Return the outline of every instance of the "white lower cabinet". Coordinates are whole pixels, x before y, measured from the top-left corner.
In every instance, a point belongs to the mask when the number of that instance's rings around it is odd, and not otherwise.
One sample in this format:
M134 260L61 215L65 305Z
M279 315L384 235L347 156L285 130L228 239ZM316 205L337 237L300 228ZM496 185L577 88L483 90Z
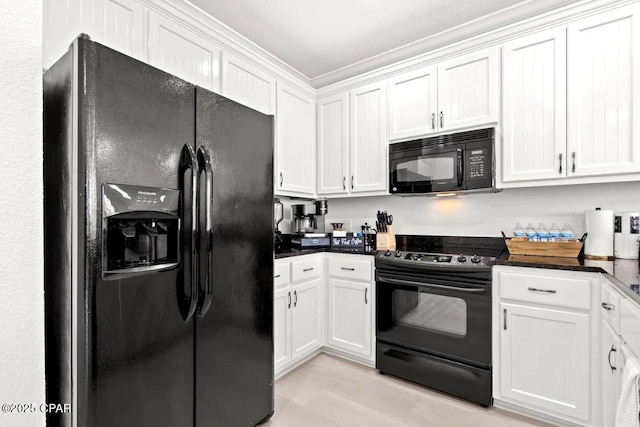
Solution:
M621 347L620 349L621 340L620 336L616 333L608 322L603 319L601 329L601 352L602 406L603 427L614 427L616 414L617 403L620 395L622 366L621 362Z
M494 404L560 424L599 426L599 405L593 404L599 397L599 371L597 363L599 355L593 353L598 339L599 317L592 314L597 297L592 297L599 289L599 274L515 267L494 266L493 277L494 301L493 386Z
M589 351L590 347L589 326L590 317L588 313L574 313L557 309L549 309L531 306L501 303L500 307L504 317L501 340L501 379L499 385L502 396L526 404L585 420L589 419L590 362Z
M349 258L348 256L329 257L328 298L328 320L327 343L330 347L370 359L372 355L373 331L373 316L372 273L372 260L366 259Z
M292 360L295 360L321 347L322 343L322 303L322 283L320 278L316 278L291 287L292 292L293 306L291 312L291 346Z
M276 260L274 268L274 366L276 377L283 374L321 349L372 365L375 355L373 349L374 333L373 257L367 255L320 253Z
M319 349L323 344L323 289L323 259L322 254L315 254L275 261L274 276L274 367L276 374L285 370L295 362Z

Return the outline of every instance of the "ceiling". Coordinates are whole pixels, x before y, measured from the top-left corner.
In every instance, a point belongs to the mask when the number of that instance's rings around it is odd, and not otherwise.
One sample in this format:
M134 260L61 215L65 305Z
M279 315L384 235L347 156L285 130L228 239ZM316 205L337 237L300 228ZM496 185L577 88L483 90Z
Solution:
M498 26L503 26L546 11L576 2L575 0L347 0L190 0L198 7L309 78L311 82L331 80L330 76L339 72L342 79L351 70L354 75L490 30Z

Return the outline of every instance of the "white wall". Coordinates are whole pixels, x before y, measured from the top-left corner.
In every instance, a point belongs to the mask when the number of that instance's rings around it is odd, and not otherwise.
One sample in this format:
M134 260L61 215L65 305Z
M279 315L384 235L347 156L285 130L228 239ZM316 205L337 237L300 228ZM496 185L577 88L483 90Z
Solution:
M376 210L386 210L394 216L394 230L396 234L491 236L500 237L501 230L510 235L516 222L520 222L524 227L530 222L536 226L542 221L549 228L552 222L557 222L561 228L565 222L571 224L577 237L585 231L584 212L599 207L617 212L640 211L640 182L607 184L563 186L538 188L506 189L499 193L467 195L453 198L411 197L387 196L329 200L329 212L326 222L351 222L351 230L358 230L366 220L369 224L375 223Z
M21 403L39 405L45 402L44 361L43 233L42 126L42 2L38 0L0 1L0 50L2 57L0 64L0 317L0 404ZM33 414L0 413L0 426L43 426L45 422L44 414L38 410Z

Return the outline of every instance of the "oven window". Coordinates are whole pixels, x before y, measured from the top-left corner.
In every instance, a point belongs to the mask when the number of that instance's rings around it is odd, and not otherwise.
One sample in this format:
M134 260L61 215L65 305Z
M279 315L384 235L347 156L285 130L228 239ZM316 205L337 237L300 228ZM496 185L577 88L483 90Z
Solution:
M456 158L449 156L431 156L427 157L422 157L408 161L398 162L395 167L397 182L411 183L424 182L430 182L454 179L456 171L454 166Z
M396 289L393 293L393 320L395 324L407 325L438 332L450 334L461 337L467 336L467 304L463 299L447 296Z

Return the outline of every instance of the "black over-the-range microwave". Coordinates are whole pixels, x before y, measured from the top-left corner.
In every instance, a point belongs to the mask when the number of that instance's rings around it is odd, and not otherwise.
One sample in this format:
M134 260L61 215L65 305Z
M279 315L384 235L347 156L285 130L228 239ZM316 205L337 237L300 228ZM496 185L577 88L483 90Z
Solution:
M414 140L389 144L389 193L403 195L420 194L456 193L479 192L496 192L495 183L495 128L480 129Z

